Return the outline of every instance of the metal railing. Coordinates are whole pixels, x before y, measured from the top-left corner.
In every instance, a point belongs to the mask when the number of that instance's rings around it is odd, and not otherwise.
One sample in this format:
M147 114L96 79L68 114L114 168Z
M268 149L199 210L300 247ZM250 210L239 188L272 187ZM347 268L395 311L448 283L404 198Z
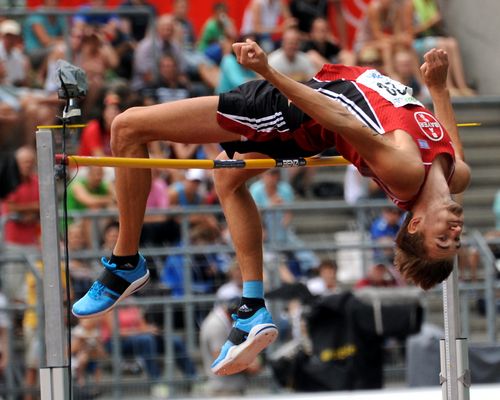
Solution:
M198 354L197 336L198 332L195 315L198 306L212 306L215 297L192 294L191 285L191 276L188 256L185 258L184 279L185 294L182 298L160 297L137 297L137 304L142 307L156 307L161 309L164 324L162 334L165 352L161 361L164 366L162 381L168 383L173 391L182 390L182 385L189 383L189 379L179 379L176 375L173 336L175 329L173 322L174 310L180 309L185 318L186 324L182 332L186 345L188 354ZM488 340L496 342L496 325L495 292L500 286L495 280L494 258L488 246L489 242L478 232L472 232L466 243L478 249L485 274L484 281L473 283L460 283L459 288L461 294L465 294L461 299L467 299L469 294L474 295L482 291L486 300ZM145 255L161 257L174 254L181 254L185 255L218 253L222 252L233 253L231 245L193 245L189 243L189 216L194 213L222 214L219 206L204 206L202 207L189 207L155 211L148 214L163 215L180 218L182 240L180 246L155 247L142 249ZM356 226L364 227L372 211L388 205L385 201L375 202L368 202L352 207L341 201L313 202L284 205L263 208L262 213L280 213L284 211L313 213L318 212L326 213L351 210L355 216ZM303 241L301 249L329 252L345 248L370 249L386 247L367 239L356 245L346 245L334 243L328 235L325 240L311 242ZM113 398L119 399L128 380L122 375L120 368L123 358L118 350L113 350L110 360L104 362L110 366L112 380L104 384L111 388ZM103 218L116 217L116 210L103 210L99 211L73 212L69 214L73 218L89 218L95 226L95 232L99 233L98 224ZM6 393L12 395L26 389L16 384L16 369L6 371ZM90 260L100 255L97 235L92 249L69 254L72 258ZM10 261L24 261L31 272L35 271L36 257L28 259L23 255L16 256L0 254L0 263ZM278 252L297 250L297 246L284 243L275 243L271 242L265 244L269 251ZM463 307L463 326L468 326L468 307ZM40 317L43 313L41 295L36 308ZM429 292L428 296L436 296L442 291L438 288ZM118 329L114 329L113 341L119 342ZM271 267L270 272L277 271L277 268ZM41 285L39 274L36 281ZM11 351L15 347L11 341ZM14 307L18 312L21 307ZM12 331L9 337L14 338ZM280 281L272 278L272 282ZM14 308L9 308L11 314ZM43 329L40 334L43 338Z

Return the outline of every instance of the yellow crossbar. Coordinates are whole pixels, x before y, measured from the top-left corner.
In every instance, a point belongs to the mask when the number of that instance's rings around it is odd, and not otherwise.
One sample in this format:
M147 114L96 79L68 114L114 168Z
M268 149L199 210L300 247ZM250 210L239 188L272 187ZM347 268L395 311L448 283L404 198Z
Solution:
M467 122L465 123L457 123L457 127L474 127L481 126L481 123L477 122ZM37 129L62 129L64 125L39 125L41 126L37 126ZM83 128L87 125L85 124L68 124L70 125L66 125L66 128L72 129L73 128Z
M57 155L58 162L68 164L71 166L93 166L112 167L145 168L200 169L212 169L229 168L252 169L282 168L291 167L320 167L346 165L350 162L340 156L302 158L281 160L279 159L259 159L237 160L176 159L160 159L138 158L112 157L67 156L65 161L61 155Z

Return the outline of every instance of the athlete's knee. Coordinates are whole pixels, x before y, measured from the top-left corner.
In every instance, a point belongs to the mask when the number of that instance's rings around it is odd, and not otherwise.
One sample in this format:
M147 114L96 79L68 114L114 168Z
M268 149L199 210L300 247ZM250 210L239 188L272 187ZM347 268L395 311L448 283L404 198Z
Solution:
M110 142L113 154L117 155L122 154L127 147L133 144L139 144L141 136L137 134L138 130L136 121L138 114L139 108L130 108L115 117L111 125L111 135Z
M241 172L233 169L214 169L214 184L216 192L219 198L223 199L227 196L236 191L242 186L244 186L246 179L241 176ZM228 158L225 153L221 153L216 159L226 159Z

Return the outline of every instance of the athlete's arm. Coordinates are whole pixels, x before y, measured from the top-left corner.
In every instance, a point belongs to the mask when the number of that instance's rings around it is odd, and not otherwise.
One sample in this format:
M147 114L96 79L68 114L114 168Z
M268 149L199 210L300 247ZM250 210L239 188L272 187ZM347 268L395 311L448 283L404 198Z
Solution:
M417 165L421 165L421 160L417 152L411 152L396 148L397 144L384 135L379 135L357 119L339 103L302 84L295 81L278 72L268 64L266 55L255 42L247 40L247 42L233 44L233 48L240 64L252 69L277 88L300 109L328 130L336 132L352 145L373 171L393 189L397 186L412 186L412 178L419 173ZM402 175L407 178L402 180ZM394 173L397 168L398 174Z
M470 169L464 161L464 155L463 146L460 138L454 113L446 83L447 73L449 64L447 55L445 51L433 49L424 55L424 62L421 67L421 71L424 81L428 88L432 98L435 115L445 128L450 136L454 147L456 160L455 171L450 187L453 193L460 193L464 191L470 182Z

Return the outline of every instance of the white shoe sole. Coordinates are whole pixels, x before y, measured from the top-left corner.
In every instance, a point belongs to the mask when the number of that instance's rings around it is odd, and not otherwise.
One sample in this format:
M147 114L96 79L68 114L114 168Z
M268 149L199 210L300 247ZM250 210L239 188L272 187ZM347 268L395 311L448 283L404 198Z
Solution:
M115 302L108 308L98 312L97 313L80 315L72 311L73 315L81 319L91 318L102 315L108 312L114 308L118 303L134 293L139 290L148 283L150 276L149 270L147 270L145 275L137 280L131 283L127 288Z
M235 374L244 370L255 360L259 353L275 341L278 335L278 330L276 325L268 323L269 324L258 324L251 329L246 340L239 345L236 345L230 348L225 359L212 368L212 372L218 376L222 376Z

